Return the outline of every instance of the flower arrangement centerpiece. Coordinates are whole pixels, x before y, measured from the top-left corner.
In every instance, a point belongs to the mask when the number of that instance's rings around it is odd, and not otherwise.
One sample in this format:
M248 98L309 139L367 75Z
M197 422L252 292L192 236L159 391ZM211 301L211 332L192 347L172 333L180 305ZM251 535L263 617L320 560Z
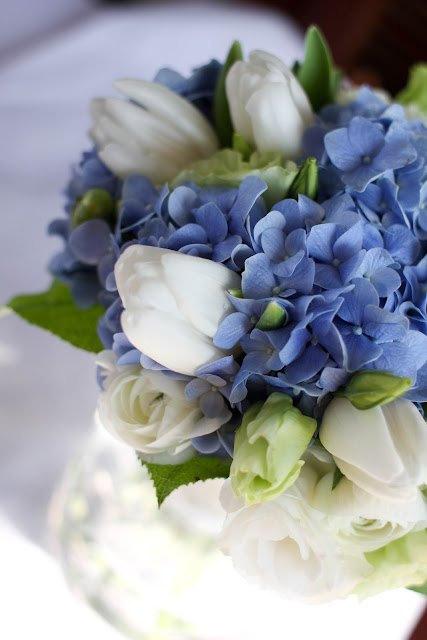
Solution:
M153 82L133 79L118 80L114 86L121 95L91 102L93 149L84 153L66 189L66 215L50 223L49 232L63 237L64 249L49 262L54 282L48 293L14 298L8 305L23 317L82 348L98 353L99 416L106 428L133 448L151 475L160 504L177 486L216 477L226 478L221 499L227 514L220 545L247 578L303 603L321 603L353 593L363 597L391 588L409 585L426 593L427 574L427 426L424 415L427 397L427 189L426 66L415 67L408 87L395 99L368 87L353 88L340 77L321 33L314 27L307 32L305 58L291 70L272 54L254 50L245 61L239 43L234 43L223 66L214 60L186 78L167 68L160 71Z

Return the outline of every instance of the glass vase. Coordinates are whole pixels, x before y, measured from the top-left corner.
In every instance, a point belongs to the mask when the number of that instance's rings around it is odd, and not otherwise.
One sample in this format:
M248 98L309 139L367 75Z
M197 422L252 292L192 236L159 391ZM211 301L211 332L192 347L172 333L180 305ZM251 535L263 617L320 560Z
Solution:
M218 549L218 535L225 517L218 498L223 480L212 480L181 487L168 497L159 510L151 480L132 449L117 442L98 425L82 456L70 464L52 503L50 518L58 555L71 588L128 638L139 640L237 640L263 637L270 625L269 639L282 638L276 625L284 601L274 594L262 592L248 584L233 569L230 558L224 556Z

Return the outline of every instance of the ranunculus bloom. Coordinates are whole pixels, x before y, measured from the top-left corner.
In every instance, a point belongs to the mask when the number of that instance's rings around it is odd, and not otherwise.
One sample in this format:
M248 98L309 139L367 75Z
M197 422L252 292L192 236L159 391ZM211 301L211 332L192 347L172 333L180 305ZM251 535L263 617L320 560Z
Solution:
M416 500L418 495L418 487L427 483L427 424L412 402L402 399L398 399L386 405L366 410L357 410L348 400L341 398L334 398L326 409L321 425L319 435L322 444L333 456L338 467L347 478L366 491L380 498L394 502Z
M241 425L236 433L233 462L230 469L231 485L235 494L243 497L246 505L274 499L295 481L304 462L300 459L307 447L316 429L317 424L315 420L304 415L294 406L290 397L281 393L272 393L263 405L258 403L250 408L245 414Z
M173 379L158 371L147 370L137 365L116 366L114 354L110 351L100 353L98 362L105 377L103 385L105 390L100 394L98 407L100 420L107 430L142 454L141 457L145 460L160 464L179 464L190 458L196 453L191 443L192 431L196 424L208 420L202 416L198 401L189 401L184 392L186 382ZM213 423L213 430L218 427Z
M129 341L144 354L165 367L182 374L193 375L202 366L224 357L224 352L214 346L212 339L223 319L234 310L226 295L226 290L240 288L241 280L237 274L221 264L202 258L160 248L140 245L133 245L127 248L116 263L115 274L118 290L125 309L121 317L122 327Z
M410 502L393 502L378 498L360 488L343 476L337 486L333 487L334 472L330 471L322 477L317 484L310 502L311 506L328 516L329 525L342 545L348 544L352 549L367 552L374 551L411 532L427 528L427 502L421 491L417 492L416 499Z
M126 101L119 98L96 99L91 102L91 114L94 120L90 133L100 149L99 153L100 157L113 173L121 178L125 178L133 174L143 174L156 183L161 183L170 178L191 162L208 157L218 149L218 140L212 127L202 113L187 100L160 84L134 79L125 79L114 82L114 87L130 99Z
M279 58L262 51L254 51L249 54L248 62L238 61L231 67L226 79L226 91L234 129L243 135L246 141L261 152L279 151L286 160L296 158L302 151L302 140L304 131L313 121L313 113L305 92L293 74Z
M427 530L410 533L396 540L377 550L367 554L366 558L373 567L373 571L357 585L353 592L361 599L373 596L386 590L416 585L421 586L427 581Z
M318 604L348 595L352 590L372 569L365 559L362 551L346 543L342 544L337 536L328 516L309 505L319 476L316 467L309 458L315 458L312 453L306 453L307 461L295 483L272 501L244 507L242 498L234 498L229 481L224 486L221 497L223 506L228 513L221 539L222 551L231 556L236 569L251 581L263 587L275 589L291 600L307 604Z

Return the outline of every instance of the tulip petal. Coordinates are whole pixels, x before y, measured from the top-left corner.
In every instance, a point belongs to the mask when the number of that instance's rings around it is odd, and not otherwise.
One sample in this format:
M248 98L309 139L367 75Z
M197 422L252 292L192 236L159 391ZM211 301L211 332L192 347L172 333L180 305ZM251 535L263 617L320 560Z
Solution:
M177 130L200 149L205 157L217 151L218 144L215 132L201 112L188 101L166 87L156 83L141 80L123 79L115 82L113 87L150 111L163 121L169 123L175 123Z
M182 255L172 251L165 251L162 258L162 262L165 272L165 277L169 287L173 291L181 312L188 318L196 329L207 336L213 337L219 325L226 316L234 310L225 293L229 289L240 288L241 280L237 274L221 264L208 260L187 255L187 260L182 260Z
M427 449L427 426L414 405L410 401L400 399L384 406L362 411L353 407L349 401L341 398L335 398L326 409L321 426L319 436L323 445L333 455L338 466L345 476L366 491L378 497L395 502L416 499L417 487L425 481L427 465L425 453Z
M213 346L212 342L196 330L191 327L185 318L167 315L152 309L148 309L143 312L133 312L125 310L122 314L121 319L123 330L132 344L146 355L168 368L179 373L194 376L197 369L203 364L207 364L223 357L223 352Z

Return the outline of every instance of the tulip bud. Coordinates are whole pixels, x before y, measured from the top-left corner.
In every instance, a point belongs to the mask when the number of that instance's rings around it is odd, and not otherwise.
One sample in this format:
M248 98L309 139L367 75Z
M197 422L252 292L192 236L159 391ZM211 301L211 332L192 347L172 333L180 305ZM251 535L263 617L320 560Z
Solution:
M274 499L296 480L304 463L300 458L306 449L316 429L316 420L303 415L293 404L290 397L281 393L272 393L264 403L256 403L245 413L242 423L236 433L234 457L230 472L232 490L236 496L242 496L246 504L253 504Z
M89 133L100 148L99 156L114 174L124 179L134 174L143 174L156 183L160 183L172 177L191 162L211 156L218 148L218 141L214 130L208 121L197 108L188 101L160 84L131 79L125 79L114 82L115 88L127 96L129 101L116 98L96 99L91 102L91 112L94 123Z
M224 357L225 352L214 346L213 337L224 318L235 310L225 294L229 289L241 287L241 277L220 263L174 251L141 245L132 245L125 250L116 263L115 274L118 291L125 308L121 317L122 327L129 341L144 354L165 367L185 375L194 375L200 367Z
M398 399L384 406L361 411L355 408L348 399L335 397L330 403L324 414L319 433L322 444L334 458L337 465L345 476L361 488L377 497L394 502L416 500L420 487L427 483L427 424L413 403L403 399Z
M305 129L313 122L313 113L305 92L293 74L278 58L263 51L254 51L249 56L248 62L239 61L232 66L226 78L226 91L234 130L242 135L246 142L260 152L279 151L285 160L296 158L302 151L302 140Z

